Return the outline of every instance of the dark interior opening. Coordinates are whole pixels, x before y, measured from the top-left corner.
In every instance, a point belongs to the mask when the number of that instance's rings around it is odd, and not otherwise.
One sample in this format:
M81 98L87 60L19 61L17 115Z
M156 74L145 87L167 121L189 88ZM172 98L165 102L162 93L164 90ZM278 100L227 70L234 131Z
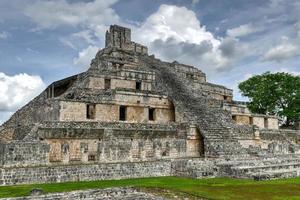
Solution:
M268 128L268 118L264 118L264 128Z
M136 82L136 90L141 90L141 82Z
M250 125L253 125L253 117L250 117L249 120Z
M237 119L237 117L236 116L232 116L232 118L235 122Z
M105 79L105 90L107 90L111 88L111 79Z
M46 90L47 90L47 98L50 98L57 97L65 93L73 84L77 79L77 75L75 75L55 82L50 85Z
M95 116L96 108L95 104L87 104L86 109L86 118L89 119L95 119Z
M119 120L122 121L126 121L126 106L120 106L119 113Z
M95 161L96 160L95 157L96 159L95 155L88 155L88 161Z
M155 109L153 108L149 108L149 119L150 121L154 121L155 120L154 115Z

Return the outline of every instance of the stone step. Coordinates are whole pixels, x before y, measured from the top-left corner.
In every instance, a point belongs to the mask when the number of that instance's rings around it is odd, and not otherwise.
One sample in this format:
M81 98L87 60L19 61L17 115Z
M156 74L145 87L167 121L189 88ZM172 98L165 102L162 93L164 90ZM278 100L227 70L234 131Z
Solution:
M262 172L257 173L253 173L248 175L248 177L258 181L263 180L277 179L282 178L286 178L299 177L300 175L300 169L296 170L293 169L289 170L280 170L268 171L261 173Z

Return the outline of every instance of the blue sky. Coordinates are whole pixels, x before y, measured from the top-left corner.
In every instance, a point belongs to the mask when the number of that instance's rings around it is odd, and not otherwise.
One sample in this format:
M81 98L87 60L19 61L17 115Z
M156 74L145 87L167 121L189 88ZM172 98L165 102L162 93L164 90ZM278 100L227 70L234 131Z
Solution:
M206 73L210 82L224 85L234 90L235 99L242 100L237 88L238 83L256 74L260 74L266 71L276 72L281 71L292 73L296 75L300 75L300 1L295 0L151 0L9 0L0 0L0 124L5 120L16 110L25 104L44 89L49 84L54 81L87 70L90 61L99 49L103 48L105 30L112 24L118 24L132 28L133 40L148 46L150 53L163 60L170 61L174 60L195 66Z

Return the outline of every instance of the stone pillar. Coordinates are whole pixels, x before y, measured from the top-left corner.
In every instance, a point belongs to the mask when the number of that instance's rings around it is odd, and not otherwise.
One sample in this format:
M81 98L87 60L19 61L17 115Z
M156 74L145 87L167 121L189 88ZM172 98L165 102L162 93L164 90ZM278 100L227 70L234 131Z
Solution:
M253 134L255 140L260 140L260 136L259 127L258 126L254 126L253 128L253 132L254 136Z
M204 145L203 138L200 133L200 132L196 126L194 125L190 125L189 130L187 134L187 141L186 148L187 148L186 152L188 157L199 157L204 155Z

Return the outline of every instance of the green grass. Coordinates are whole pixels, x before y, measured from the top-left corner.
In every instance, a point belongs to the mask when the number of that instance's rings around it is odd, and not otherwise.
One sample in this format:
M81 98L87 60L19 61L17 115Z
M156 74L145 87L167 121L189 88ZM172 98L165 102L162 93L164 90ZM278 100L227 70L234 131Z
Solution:
M209 199L237 199L241 200L246 199L264 199L268 200L272 199L276 200L281 199L300 199L300 178L285 179L257 182L257 181L241 179L220 178L208 179L194 179L174 177L159 177L155 178L147 178L118 180L111 180L84 182L71 182L63 183L41 184L10 186L0 186L0 197L11 197L24 196L28 195L31 189L36 188L41 188L45 192L49 193L54 192L62 192L76 190L90 189L99 188L118 187L133 186L139 188L145 189L149 191L157 189L166 190L176 193L181 193L197 197L203 197Z

